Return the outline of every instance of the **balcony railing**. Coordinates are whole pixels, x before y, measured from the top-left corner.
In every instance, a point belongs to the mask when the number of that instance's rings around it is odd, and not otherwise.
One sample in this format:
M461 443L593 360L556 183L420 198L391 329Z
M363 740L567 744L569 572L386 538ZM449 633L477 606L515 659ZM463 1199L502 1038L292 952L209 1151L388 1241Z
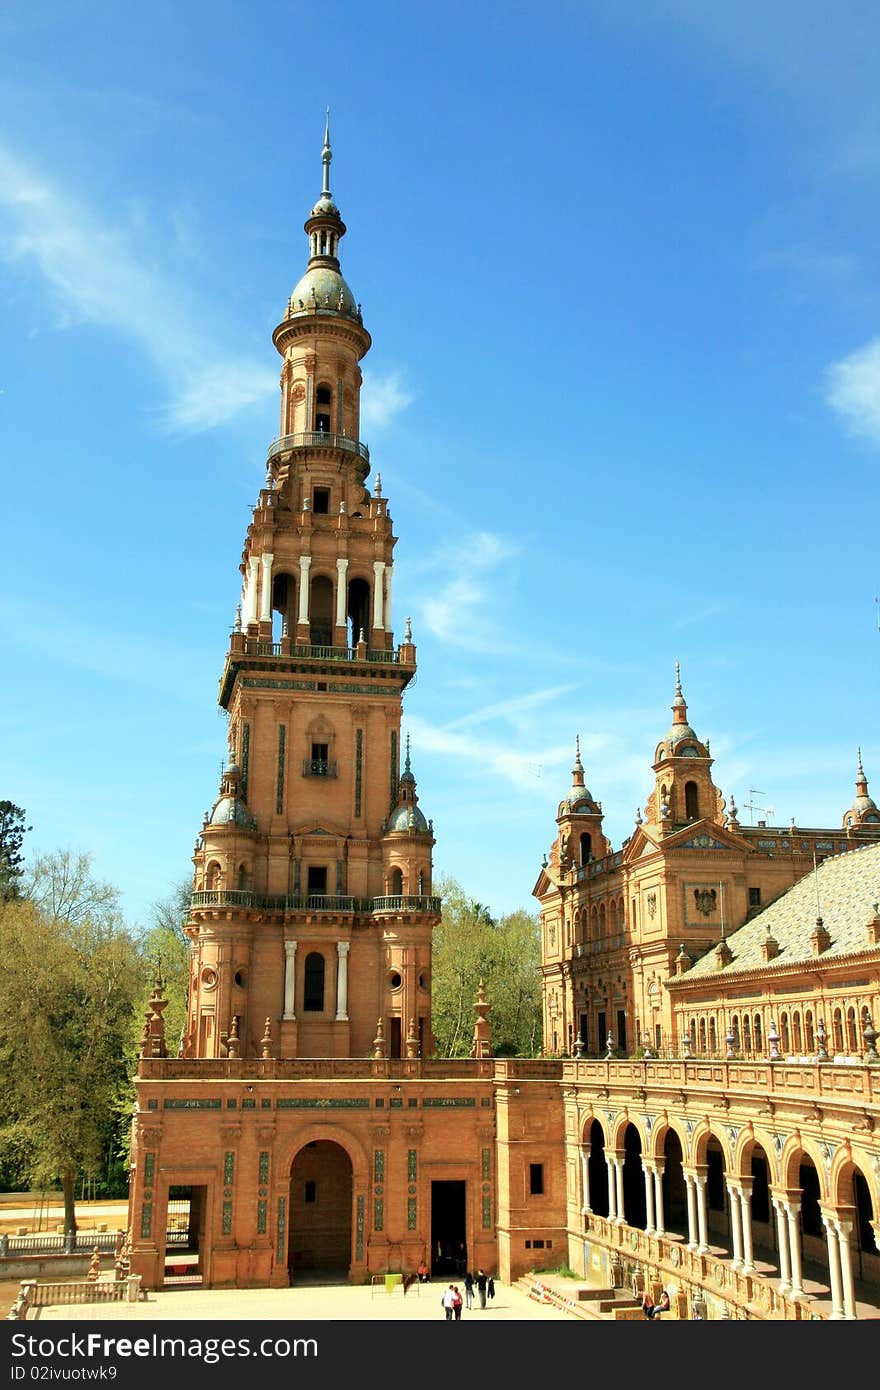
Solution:
M291 659L301 659L344 662L359 660L356 647L340 647L324 645L298 644L294 642L284 643L254 638L245 638L244 654L249 657L264 657L277 658L288 655ZM368 649L365 659L369 662L397 664L401 661L399 651L384 649Z
M191 896L191 908L223 907L287 912L300 911L338 913L441 912L441 899L437 896L415 895L395 895L366 898L344 895L310 894L288 895L264 895L245 890L214 889L193 892Z
M319 759L304 759L302 766L302 776L336 778L338 774L338 764L337 760Z
M268 450L267 461L281 453L300 447L322 447L339 449L356 455L369 463L369 448L359 441L344 434L337 434L324 431L312 431L283 436L273 441Z

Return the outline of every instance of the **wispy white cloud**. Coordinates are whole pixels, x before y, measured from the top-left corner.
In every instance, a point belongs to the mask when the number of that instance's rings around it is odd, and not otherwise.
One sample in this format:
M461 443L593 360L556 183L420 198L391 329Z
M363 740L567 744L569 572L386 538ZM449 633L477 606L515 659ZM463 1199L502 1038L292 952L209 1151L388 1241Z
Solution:
M361 399L361 418L367 429L381 429L388 425L407 408L414 398L414 393L405 385L403 373L399 368L380 375L364 371Z
M421 620L429 631L441 641L465 648L496 652L505 646L498 641L497 625L491 622L491 612L496 603L495 574L504 562L516 555L518 549L504 538L492 532L481 530L468 533L440 547L430 558L427 567L452 576L421 602Z
M826 401L854 434L880 444L880 336L828 368L826 375Z
M165 427L180 432L199 432L229 421L238 411L278 389L275 372L244 355L221 356L206 352L204 329L205 307L192 303L186 281L156 263L156 241L143 208L132 204L116 221L70 196L0 145L0 255L9 264L37 270L51 294L56 327L67 329L78 323L95 324L135 343L149 361L169 396L156 415Z
M563 684L536 690L476 709L445 724L446 732L463 729L495 720L502 719L516 727L522 727L524 718L541 706L561 698L576 688L573 684Z

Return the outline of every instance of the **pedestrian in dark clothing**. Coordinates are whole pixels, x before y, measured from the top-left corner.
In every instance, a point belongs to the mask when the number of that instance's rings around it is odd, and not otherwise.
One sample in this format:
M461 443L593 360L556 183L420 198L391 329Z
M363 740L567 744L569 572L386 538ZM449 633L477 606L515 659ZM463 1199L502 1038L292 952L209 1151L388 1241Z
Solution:
M486 1300L488 1279L484 1271L480 1268L477 1273L475 1278L475 1282L479 1299L479 1305L482 1309L486 1307Z
M470 1310L473 1306L474 1280L472 1273L468 1270L465 1275L463 1281L464 1285L465 1307Z
M495 1296L495 1285L493 1276L489 1276L487 1282L487 1297L489 1300L493 1300Z

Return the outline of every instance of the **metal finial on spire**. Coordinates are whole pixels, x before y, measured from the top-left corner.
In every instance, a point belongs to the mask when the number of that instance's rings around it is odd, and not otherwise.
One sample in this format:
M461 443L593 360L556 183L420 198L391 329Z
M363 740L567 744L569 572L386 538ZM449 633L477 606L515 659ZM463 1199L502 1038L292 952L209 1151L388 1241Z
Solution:
M857 752L858 760L858 774L860 778L864 776L861 749L859 745Z
M332 153L330 144L329 127L329 105L326 109L326 114L324 144L322 152L323 176L323 181L322 194L330 195L330 165L332 158Z
M411 617L407 616L405 624L405 640L409 645L412 641L412 634Z
M682 696L681 679L680 664L677 660L675 663L676 679L676 696L678 697Z
M410 762L410 734L407 732L406 741L405 772L409 773L411 771Z

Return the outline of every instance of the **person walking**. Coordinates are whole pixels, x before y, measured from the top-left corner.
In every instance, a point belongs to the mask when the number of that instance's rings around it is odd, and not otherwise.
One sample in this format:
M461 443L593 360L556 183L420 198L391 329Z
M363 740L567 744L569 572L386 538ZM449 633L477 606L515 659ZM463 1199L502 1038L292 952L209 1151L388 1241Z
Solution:
M445 1317L445 1321L452 1321L454 1316L454 1294L453 1285L449 1284L447 1288L445 1289L441 1298L441 1302L444 1309Z
M473 1308L474 1304L474 1278L469 1269L464 1277L464 1304L465 1308Z
M486 1306L487 1285L488 1281L487 1276L483 1270L479 1268L475 1278L475 1282L479 1299L479 1305L483 1310Z
M495 1286L494 1277L490 1275L487 1280L487 1297L489 1301L494 1300L495 1294Z
M457 1321L461 1320L463 1301L461 1293L457 1285L453 1285L453 1301L452 1305L454 1320Z

